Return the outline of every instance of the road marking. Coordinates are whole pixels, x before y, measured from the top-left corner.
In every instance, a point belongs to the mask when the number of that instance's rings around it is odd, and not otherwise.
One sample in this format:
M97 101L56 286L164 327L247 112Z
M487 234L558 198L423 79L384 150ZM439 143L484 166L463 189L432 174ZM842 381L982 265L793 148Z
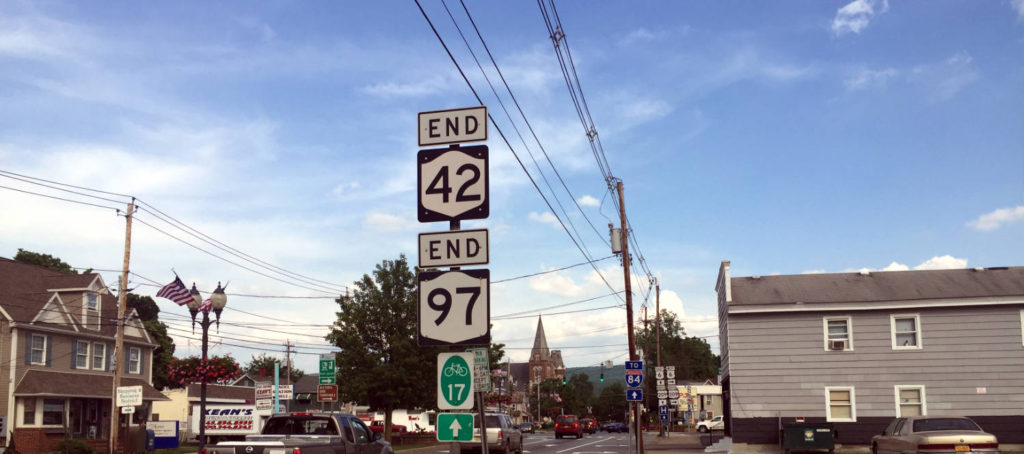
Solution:
M609 440L607 439L603 440L596 440L592 442L584 444L579 445L572 448L567 449L560 451L556 451L557 454L563 453L569 451L573 451L584 446L586 446L605 441Z

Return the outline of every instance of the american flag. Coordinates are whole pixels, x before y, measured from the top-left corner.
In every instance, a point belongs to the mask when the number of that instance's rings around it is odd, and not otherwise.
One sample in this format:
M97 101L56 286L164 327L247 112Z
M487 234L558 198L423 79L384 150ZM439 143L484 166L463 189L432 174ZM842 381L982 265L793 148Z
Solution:
M199 311L204 312L206 312L212 309L212 303L210 298L206 298L201 304L199 308Z
M157 293L156 296L166 298L176 302L179 306L187 304L193 300L193 297L178 276L175 276L175 280L161 288Z

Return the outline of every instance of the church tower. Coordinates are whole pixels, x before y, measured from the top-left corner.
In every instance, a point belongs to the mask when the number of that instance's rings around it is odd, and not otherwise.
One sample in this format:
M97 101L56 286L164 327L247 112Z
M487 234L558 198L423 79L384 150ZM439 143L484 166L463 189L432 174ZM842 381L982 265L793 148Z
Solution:
M541 381L552 378L559 377L564 373L564 366L561 359L561 352L556 350L552 352L549 348L546 339L542 319L538 316L538 322L534 345L530 355L529 366L530 382L531 386Z

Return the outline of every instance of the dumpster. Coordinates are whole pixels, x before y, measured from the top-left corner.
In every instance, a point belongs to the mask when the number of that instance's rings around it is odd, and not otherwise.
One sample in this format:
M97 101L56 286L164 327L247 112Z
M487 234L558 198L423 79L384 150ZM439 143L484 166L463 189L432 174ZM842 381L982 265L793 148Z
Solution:
M830 453L834 451L835 447L835 434L833 424L829 423L784 423L781 432L781 441L783 450L788 454L792 451L803 451L824 450Z

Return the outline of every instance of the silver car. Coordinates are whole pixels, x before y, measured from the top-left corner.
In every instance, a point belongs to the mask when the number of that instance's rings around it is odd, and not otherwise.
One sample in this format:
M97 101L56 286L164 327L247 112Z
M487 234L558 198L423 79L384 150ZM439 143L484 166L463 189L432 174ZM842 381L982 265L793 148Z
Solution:
M936 416L914 416L894 419L881 435L877 435L872 438L871 450L873 454L901 454L916 453L920 454L999 453L997 437L985 432L971 419L964 417Z
M488 449L489 453L514 454L523 454L523 435L518 425L514 424L512 420L507 414L499 413L485 413ZM468 454L474 452L480 452L481 445L479 416L474 416L474 442L451 443L451 454Z

